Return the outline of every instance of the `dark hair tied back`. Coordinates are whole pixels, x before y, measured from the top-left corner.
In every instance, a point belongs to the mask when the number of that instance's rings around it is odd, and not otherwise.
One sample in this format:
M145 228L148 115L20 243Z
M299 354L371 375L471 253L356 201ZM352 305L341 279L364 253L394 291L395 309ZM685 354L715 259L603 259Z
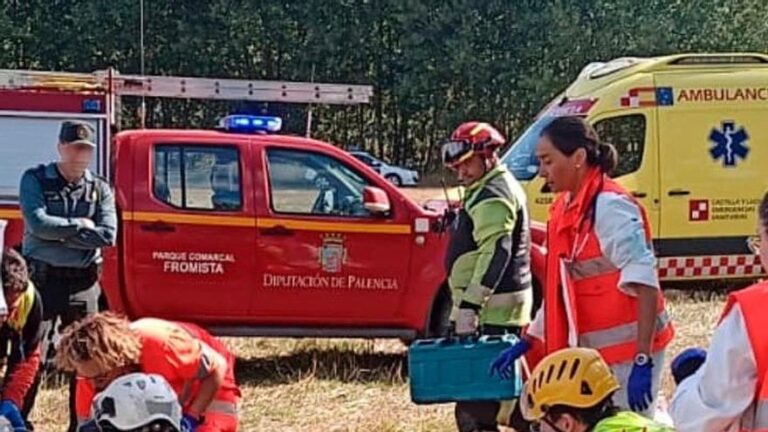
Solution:
M564 116L555 119L543 129L540 136L547 136L556 148L566 156L570 156L582 147L586 153L588 166L598 166L605 174L611 174L618 164L618 153L612 144L601 142L597 133L594 129L583 117L573 116Z

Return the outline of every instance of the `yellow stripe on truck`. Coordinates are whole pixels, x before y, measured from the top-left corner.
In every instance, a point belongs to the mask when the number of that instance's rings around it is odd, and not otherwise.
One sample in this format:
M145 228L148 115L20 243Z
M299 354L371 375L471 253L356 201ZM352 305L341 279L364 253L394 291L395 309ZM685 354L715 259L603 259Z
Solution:
M337 222L325 222L275 218L261 218L256 221L252 218L233 216L191 215L171 213L141 212L123 212L123 220L138 222L153 222L160 221L171 223L217 226L272 228L280 226L290 229L307 231L361 233L382 234L410 234L412 230L410 225L402 224L380 224Z
M172 223L202 225L225 226L255 227L255 222L253 218L230 216L194 215L171 213L147 212L123 212L123 220L138 222L153 222L160 221Z
M4 210L0 209L0 219L21 219L22 217L20 210Z
M258 220L256 225L260 228L272 228L280 226L290 229L327 232L328 231L338 232L361 233L396 234L411 234L411 226L403 224L392 225L384 224L359 224L340 222L322 222L306 221L286 219L274 219L268 218Z

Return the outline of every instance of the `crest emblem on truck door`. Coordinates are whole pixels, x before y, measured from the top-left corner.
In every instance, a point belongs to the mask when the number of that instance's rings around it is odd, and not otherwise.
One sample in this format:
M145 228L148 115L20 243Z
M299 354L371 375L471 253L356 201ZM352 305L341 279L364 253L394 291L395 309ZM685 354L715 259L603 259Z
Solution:
M714 144L709 151L714 161L722 158L723 166L728 167L735 167L739 160L745 160L750 150L747 144L749 136L744 127L737 128L735 121L723 121L721 129L712 129L709 136L709 140Z
M337 273L341 271L342 267L346 260L347 252L344 242L344 237L339 234L326 234L322 236L322 244L319 250L319 260L321 267L325 272L332 273Z

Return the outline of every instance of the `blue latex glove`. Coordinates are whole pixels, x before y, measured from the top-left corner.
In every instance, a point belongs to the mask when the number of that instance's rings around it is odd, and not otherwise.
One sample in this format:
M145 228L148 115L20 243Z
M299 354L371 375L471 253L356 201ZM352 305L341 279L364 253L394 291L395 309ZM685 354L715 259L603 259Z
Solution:
M644 365L640 365L634 364L632 368L627 387L628 402L631 409L636 412L642 412L648 409L653 400L652 393L652 376L653 364L650 362Z
M697 348L688 348L675 357L671 364L671 370L675 383L678 384L688 377L696 372L706 360L707 352L703 349L695 347Z
M11 424L14 428L14 430L26 430L26 424L22 416L18 407L11 401L5 399L0 405L0 415L6 418Z
M181 426L182 432L195 432L198 428L200 424L200 420L187 414L182 416Z
M495 374L501 378L507 380L512 379L512 374L514 370L515 361L524 355L531 347L530 343L525 339L521 339L521 340L498 355L496 359L491 363L490 372L491 377Z

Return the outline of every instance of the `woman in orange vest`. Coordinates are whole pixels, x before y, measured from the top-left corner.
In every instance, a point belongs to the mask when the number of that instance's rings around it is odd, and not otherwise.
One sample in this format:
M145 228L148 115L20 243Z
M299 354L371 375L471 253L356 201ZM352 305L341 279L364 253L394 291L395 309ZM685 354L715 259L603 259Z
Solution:
M582 117L561 117L553 120L542 132L536 151L540 164L540 174L552 191L559 194L550 209L547 233L547 267L545 285L544 304L522 341L499 356L491 367L502 375L508 373L517 359L528 351L537 341L543 343L544 353L551 353L563 348L578 346L596 349L610 366L622 386L614 395L614 404L623 409L628 409L651 416L660 384L665 349L672 339L674 333L659 286L652 247L650 227L645 210L628 192L609 177L617 162L617 153L612 145L601 142L593 128Z
M768 431L768 315L764 309L768 303L768 281L764 281L729 295L725 309L711 340L710 347L706 354L698 349L690 349L679 355L673 363L673 374L679 383L672 401L670 413L679 432ZM764 269L768 272L768 193L760 204L758 221L759 243L752 243L753 252L759 255ZM702 362L701 366L689 376L686 364Z
M91 403L96 393L102 391L116 378L131 373L157 374L166 379L177 394L183 410L183 424L187 432L237 432L238 422L236 407L241 394L234 378L234 357L223 344L200 327L190 324L147 318L132 322L109 312L90 316L69 326L62 336L56 358L56 363L60 369L78 374L76 397L78 420L82 430L89 430L93 422L90 416Z

